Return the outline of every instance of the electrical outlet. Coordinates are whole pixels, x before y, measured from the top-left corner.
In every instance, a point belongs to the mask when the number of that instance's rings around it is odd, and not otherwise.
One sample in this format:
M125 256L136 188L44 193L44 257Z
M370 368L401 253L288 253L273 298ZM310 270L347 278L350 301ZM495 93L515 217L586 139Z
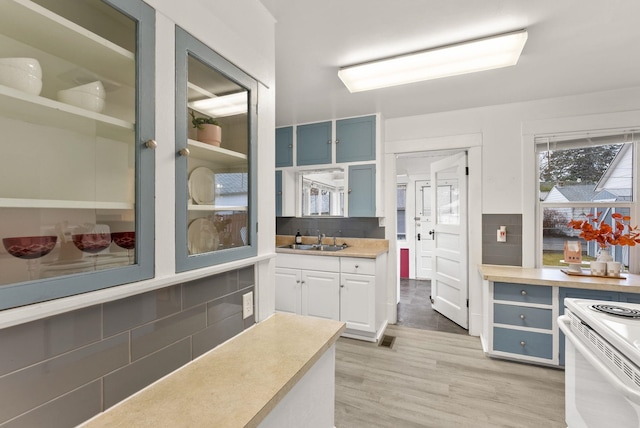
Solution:
M245 319L253 315L253 292L250 292L243 295L243 319Z

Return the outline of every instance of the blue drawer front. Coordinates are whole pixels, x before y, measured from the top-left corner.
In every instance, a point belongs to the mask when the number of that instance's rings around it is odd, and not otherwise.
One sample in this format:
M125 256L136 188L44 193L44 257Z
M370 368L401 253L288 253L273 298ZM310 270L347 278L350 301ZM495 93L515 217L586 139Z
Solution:
M546 329L551 330L552 326L552 311L549 309L545 309L516 306L501 304L494 304L494 323L505 324L524 327Z
M547 304L551 305L552 301L552 287L523 284L518 284L495 282L494 285L494 300L505 300L526 303Z
M552 359L552 334L537 333L505 328L494 327L493 332L493 350L498 351L515 354L548 359Z

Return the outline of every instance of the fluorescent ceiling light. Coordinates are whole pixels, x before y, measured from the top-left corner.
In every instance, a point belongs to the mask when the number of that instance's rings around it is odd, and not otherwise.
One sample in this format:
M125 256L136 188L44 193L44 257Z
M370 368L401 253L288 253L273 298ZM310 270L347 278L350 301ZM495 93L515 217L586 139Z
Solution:
M338 76L352 93L374 89L475 72L515 65L518 60L527 39L527 30L521 30L513 32L407 54L341 68L338 72Z
M190 102L189 107L202 113L215 117L224 117L233 115L242 114L247 112L247 92L241 92L229 95L211 98Z

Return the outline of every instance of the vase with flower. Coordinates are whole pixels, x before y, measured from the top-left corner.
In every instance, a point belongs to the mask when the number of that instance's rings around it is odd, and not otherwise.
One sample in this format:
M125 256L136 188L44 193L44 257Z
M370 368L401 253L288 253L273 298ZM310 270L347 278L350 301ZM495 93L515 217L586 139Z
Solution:
M610 251L612 247L617 245L626 246L634 246L640 242L640 231L637 226L630 226L630 216L624 216L619 213L613 213L611 216L614 221L613 226L600 220L602 213L588 214L585 219L575 219L570 221L568 225L573 229L582 231L578 235L586 241L596 241L599 247L599 253L596 261L602 263L613 262L613 257Z

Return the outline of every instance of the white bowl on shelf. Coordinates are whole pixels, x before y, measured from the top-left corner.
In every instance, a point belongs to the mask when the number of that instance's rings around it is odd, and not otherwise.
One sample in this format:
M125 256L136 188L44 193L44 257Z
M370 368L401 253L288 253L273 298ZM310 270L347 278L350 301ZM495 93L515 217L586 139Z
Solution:
M0 84L6 86L34 95L39 95L42 89L42 71L39 62L32 58L0 58Z
M102 112L105 106L105 91L102 82L98 81L97 81L64 90L58 91L57 96L58 100L64 103L79 107L88 110L95 112Z
M42 70L40 64L38 60L34 58L27 58L11 57L9 58L0 58L0 67L14 67L22 70L26 72L31 75L35 76L41 79L42 77Z

